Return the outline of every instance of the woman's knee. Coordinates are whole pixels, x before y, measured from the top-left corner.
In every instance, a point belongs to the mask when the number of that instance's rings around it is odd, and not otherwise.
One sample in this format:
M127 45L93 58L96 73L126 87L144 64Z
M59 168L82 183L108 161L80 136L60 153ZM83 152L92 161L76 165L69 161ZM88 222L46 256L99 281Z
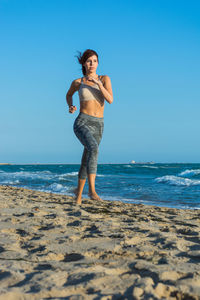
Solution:
M98 154L99 148L98 144L97 143L93 143L93 144L89 146L87 150L88 150L89 153Z
M87 173L90 174L96 174L97 172L97 163L91 163L93 164L89 164L87 167Z

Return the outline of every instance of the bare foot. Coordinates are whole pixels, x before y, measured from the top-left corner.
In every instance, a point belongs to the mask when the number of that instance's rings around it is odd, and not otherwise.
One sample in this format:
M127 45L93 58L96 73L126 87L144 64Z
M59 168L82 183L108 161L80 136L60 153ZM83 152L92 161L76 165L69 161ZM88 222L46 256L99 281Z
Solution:
M94 193L89 192L88 195L90 198L90 199L94 200L103 201L103 199L102 199L98 196L96 192Z
M77 205L81 205L82 199L82 197L77 197L76 199L76 203Z

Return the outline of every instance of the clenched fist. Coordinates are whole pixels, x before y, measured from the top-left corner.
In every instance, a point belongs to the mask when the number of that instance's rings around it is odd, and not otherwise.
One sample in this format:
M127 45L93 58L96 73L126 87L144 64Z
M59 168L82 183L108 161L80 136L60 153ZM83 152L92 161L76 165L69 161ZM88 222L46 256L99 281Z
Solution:
M77 109L77 107L72 105L69 107L69 113L74 113Z

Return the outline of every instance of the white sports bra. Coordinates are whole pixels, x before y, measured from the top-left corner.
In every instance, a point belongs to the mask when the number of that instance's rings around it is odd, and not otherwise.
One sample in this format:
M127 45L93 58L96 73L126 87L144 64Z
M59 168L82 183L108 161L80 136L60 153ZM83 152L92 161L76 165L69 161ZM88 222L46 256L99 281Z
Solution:
M101 105L104 101L104 98L102 93L100 89L99 88L98 84L96 84L96 83L91 86L83 82L83 78L82 76L81 81L80 87L78 91L80 101L86 101L95 100L101 103ZM98 80L100 80L100 76L98 74Z

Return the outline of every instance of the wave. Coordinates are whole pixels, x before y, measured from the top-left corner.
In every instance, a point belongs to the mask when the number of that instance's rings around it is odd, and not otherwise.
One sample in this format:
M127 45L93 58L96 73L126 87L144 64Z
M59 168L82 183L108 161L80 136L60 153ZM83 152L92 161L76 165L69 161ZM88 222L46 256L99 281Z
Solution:
M171 175L167 175L165 176L159 177L155 179L156 182L161 183L166 183L170 185L181 186L191 186L200 185L200 180L193 180L186 178L184 178L176 176Z
M23 180L35 180L35 179L49 180L53 178L55 176L49 171L44 171L40 172L38 171L34 172L21 171L17 172L6 172L0 173L0 181L1 183L5 181L10 181Z
M65 186L61 185L63 184L56 183L54 183L49 186L42 189L38 189L41 191L55 193L64 194L68 192L69 191L69 187Z
M193 177L191 176L199 175L200 173L200 169L194 169L190 170L186 170L178 174L179 176L188 177Z
M70 173L66 173L59 175L62 176L74 176L78 175L78 172L68 172Z
M75 176L79 173L77 172L72 172L61 174L52 173L51 171L33 171L35 172L27 171L21 171L17 172L0 172L0 182L3 182L4 180L8 181L10 180L14 180L19 179L17 180L29 179L33 180L37 179L42 180L49 180L58 178L59 179L63 179L66 177L71 176Z
M1 179L0 184L2 184L5 185L3 184L10 185L17 185L21 182L17 179L15 180L6 179L8 180L2 180Z
M144 165L140 167L148 168L157 169L160 168L158 166Z
M68 172L70 173L66 173L58 175L57 174L54 176L58 176L58 179L61 180L68 178L70 176L77 176L78 174L78 172Z

